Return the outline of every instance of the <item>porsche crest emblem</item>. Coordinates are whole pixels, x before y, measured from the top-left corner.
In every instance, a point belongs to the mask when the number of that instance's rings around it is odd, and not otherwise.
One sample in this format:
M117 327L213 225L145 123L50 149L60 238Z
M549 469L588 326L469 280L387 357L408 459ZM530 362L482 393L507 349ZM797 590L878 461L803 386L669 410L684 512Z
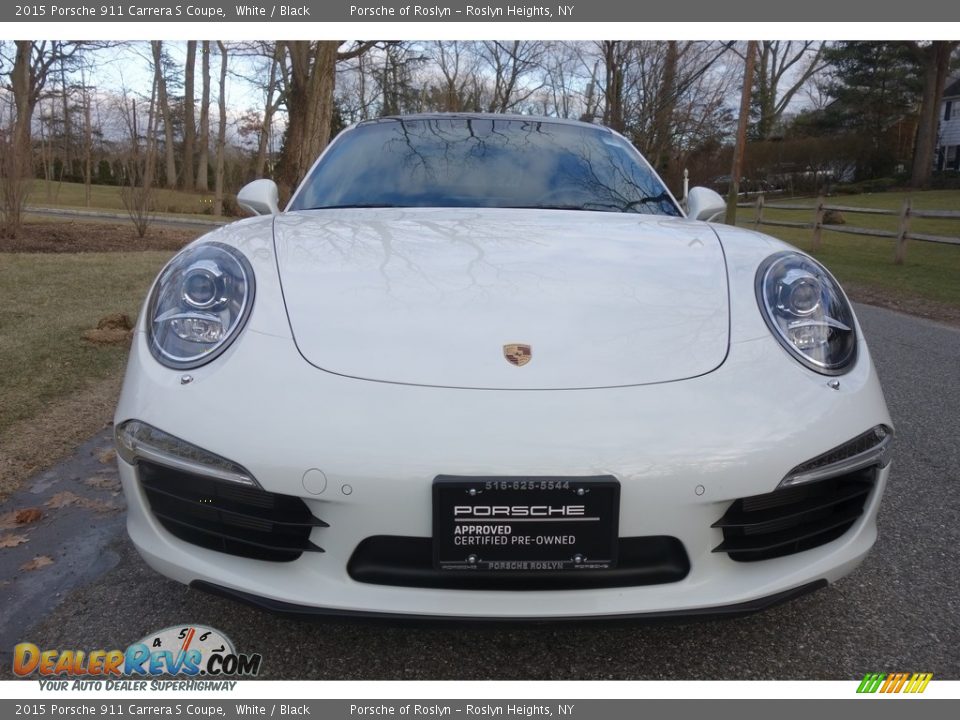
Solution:
M506 360L513 365L520 367L530 362L532 355L532 349L530 345L522 344L505 344L503 347L503 353Z

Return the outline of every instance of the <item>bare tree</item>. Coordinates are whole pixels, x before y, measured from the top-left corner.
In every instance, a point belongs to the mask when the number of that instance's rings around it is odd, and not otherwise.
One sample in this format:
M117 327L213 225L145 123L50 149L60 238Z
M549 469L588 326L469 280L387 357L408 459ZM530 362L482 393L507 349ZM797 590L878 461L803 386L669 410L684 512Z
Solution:
M202 44L201 52L202 58L202 80L201 103L199 126L199 153L195 188L199 191L209 191L208 171L209 153L209 113L210 91L210 41L204 40Z
M723 132L723 107L729 87L724 74L716 72L717 66L733 43L713 43L689 41L642 43L638 49L639 65L641 72L640 89L645 102L638 106L631 95L630 116L643 119L636 131L632 129L631 137L660 172L665 174L674 170L672 163L682 157L682 150Z
M167 188L175 188L177 184L174 141L174 133L167 91L167 82L164 70L164 58L163 45L161 41L151 41L154 71L154 83L156 88L158 112L164 126L165 158L166 162L165 175L165 184Z
M91 112L91 92L92 88L87 85L85 71L81 70L81 77L82 103L84 127L83 139L84 177L84 195L85 207L91 207L92 185L92 176L93 130Z
M676 109L680 93L678 93L680 52L679 43L672 40L667 42L663 56L662 71L659 77L653 105L650 146L652 153L649 159L659 171L665 169L668 162L673 138L672 131Z
M749 41L746 54L741 100L736 139L736 144L734 149L725 221L729 225L736 225L737 206L739 191L739 185L746 144L746 131L749 118L750 104L754 70L756 59L756 41Z
M183 127L183 150L181 188L187 189L193 186L194 180L194 157L196 141L195 94L195 73L197 41L193 40L187 42L187 51L184 72Z
M288 118L287 132L276 174L276 178L283 194L287 196L329 141L334 107L334 96L337 62L354 58L374 47L374 41L358 42L346 50L340 51L341 41L287 41L283 43L289 64L285 98Z
M624 88L624 74L627 67L630 63L628 59L632 48L632 43L628 41L600 41L600 47L602 54L605 72L604 85L604 107L603 120L604 124L622 133L625 129Z
M40 161L43 169L45 196L46 202L55 201L55 183L53 137L56 133L57 122L55 97L47 97L46 110L44 99L39 100L37 106L39 141Z
M758 139L769 139L782 115L793 99L812 77L824 67L823 54L825 43L808 41L800 42L775 40L758 42L754 87L754 101L757 118L754 130ZM783 82L789 78L789 82L785 87Z
M720 137L726 132L728 115L724 107L730 82L724 60L732 43L689 41L619 41L609 40L577 47L576 52L586 73L583 118L589 120L599 118L607 125L626 135L662 174L678 175L691 149Z
M595 60L592 64L588 81L584 95L584 110L580 117L581 121L593 122L604 114L600 107L605 99L601 97L602 93L599 89L600 85L598 78L599 76L599 60Z
M216 41L221 55L221 61L219 81L218 112L219 112L217 141L216 146L215 195L214 204L214 215L219 216L223 215L224 185L224 174L227 118L226 113L226 82L228 58L227 46L221 41Z
M577 88L586 79L576 74L577 56L570 43L556 42L548 46L545 63L545 81L548 94L548 100L544 108L544 114L553 115L563 118L570 118L582 116L586 107Z
M122 110L130 138L130 146L125 165L125 181L120 191L121 199L139 237L144 237L153 218L154 204L154 176L156 169L156 124L157 80L154 76L147 114L147 126L144 136L144 148L141 147L140 125L136 101L128 98L125 91L122 100Z
M10 129L4 136L0 200L2 204L3 233L8 237L15 238L21 228L23 211L29 194L32 175L32 156L31 131L34 111L46 86L53 67L73 61L85 44L71 41L15 41L14 46L14 56L12 60L8 88L13 98L13 117Z
M541 70L546 45L540 41L514 41L510 42L486 41L479 45L479 55L493 73L493 92L486 107L489 112L508 112L516 109L536 93L545 84L541 76L538 83L530 85L526 81L536 70Z
M272 52L269 65L269 76L267 84L264 89L265 95L264 110L255 163L254 176L259 177L264 176L274 115L278 109L283 96L278 92L278 74L281 58L281 47L278 42L271 45Z
M61 168L61 181L65 168L71 167L73 155L72 141L73 131L71 119L70 94L70 89L67 81L66 64L62 57L58 63L60 87L60 98L62 103L61 150L62 163Z
M442 83L439 101L436 109L447 112L459 112L470 108L469 96L471 79L476 76L478 60L471 42L455 41L434 41L431 46L433 60L442 77Z
M375 72L375 79L380 89L380 115L396 115L405 113L422 111L422 97L421 88L415 87L413 78L416 69L428 59L413 42L392 42L383 47L381 68ZM361 58L366 57L369 53L365 53Z

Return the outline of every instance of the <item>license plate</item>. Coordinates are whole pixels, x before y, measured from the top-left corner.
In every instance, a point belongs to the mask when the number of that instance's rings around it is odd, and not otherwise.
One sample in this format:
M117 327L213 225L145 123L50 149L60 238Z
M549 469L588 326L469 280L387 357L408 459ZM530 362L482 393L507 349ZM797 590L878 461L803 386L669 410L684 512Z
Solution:
M611 569L616 566L620 483L611 476L580 478L532 477L472 477L438 476L433 484L433 530L434 566L439 570L493 571L542 571Z

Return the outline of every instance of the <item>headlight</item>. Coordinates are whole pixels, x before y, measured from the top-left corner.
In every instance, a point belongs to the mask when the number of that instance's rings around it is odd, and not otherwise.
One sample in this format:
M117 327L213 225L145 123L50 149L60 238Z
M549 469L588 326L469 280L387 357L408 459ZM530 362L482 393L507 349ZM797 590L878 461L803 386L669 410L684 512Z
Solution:
M255 283L252 269L246 258L238 251L226 245L211 242L188 249L174 258L162 272L155 286L148 305L147 334L151 352L158 361L168 367L179 369L193 368L208 362L224 351L238 334L247 319L254 300Z
M852 310L836 281L829 272L818 263L805 255L788 251L771 256L761 264L756 277L756 292L761 311L771 331L787 351L810 369L823 374L834 375L846 372L856 359L857 340Z

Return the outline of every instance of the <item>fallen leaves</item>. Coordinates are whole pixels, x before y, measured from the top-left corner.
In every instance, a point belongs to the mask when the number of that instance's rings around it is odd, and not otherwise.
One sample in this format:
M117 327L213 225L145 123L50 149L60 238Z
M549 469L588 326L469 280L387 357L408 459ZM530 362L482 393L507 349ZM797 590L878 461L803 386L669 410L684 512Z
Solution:
M52 558L48 556L37 556L20 566L20 569L26 571L32 571L47 566L52 565L54 562Z
M75 503L82 498L69 491L62 491L54 495L45 503L47 507L58 509Z
M115 505L91 498L85 498L68 491L62 491L54 495L47 501L46 506L53 508L61 508L74 505L98 512L109 512L119 509Z
M12 548L24 543L28 542L27 536L9 533L4 535L0 536L0 548Z
M84 483L90 487L98 489L113 491L120 490L121 486L119 480L113 477L105 475L96 475L85 480Z
M0 530L8 530L17 528L30 523L35 522L43 517L42 511L36 508L23 508L21 509L16 509L0 515Z
M42 511L36 508L26 508L15 511L15 520L18 525L23 525L38 521L43 517Z
M97 451L96 455L98 460L101 464L112 464L116 459L116 451L112 448L105 448Z
M28 524L35 522L43 517L43 512L36 508L23 508L12 510L0 516L0 529L4 530L8 530L21 527ZM7 533L0 536L0 548L11 548L27 542L29 539L26 535L22 535L13 533Z
M70 506L76 506L103 513L118 510L116 505L93 498L82 497L69 491L62 491L52 496L45 504L49 508L58 509ZM15 530L36 522L44 518L44 511L35 507L28 507L8 511L0 516L0 531ZM96 475L84 481L88 486L98 489L111 491L115 497L120 489L119 481L107 475ZM6 533L0 537L0 548L11 548L29 541L27 536L13 533Z

